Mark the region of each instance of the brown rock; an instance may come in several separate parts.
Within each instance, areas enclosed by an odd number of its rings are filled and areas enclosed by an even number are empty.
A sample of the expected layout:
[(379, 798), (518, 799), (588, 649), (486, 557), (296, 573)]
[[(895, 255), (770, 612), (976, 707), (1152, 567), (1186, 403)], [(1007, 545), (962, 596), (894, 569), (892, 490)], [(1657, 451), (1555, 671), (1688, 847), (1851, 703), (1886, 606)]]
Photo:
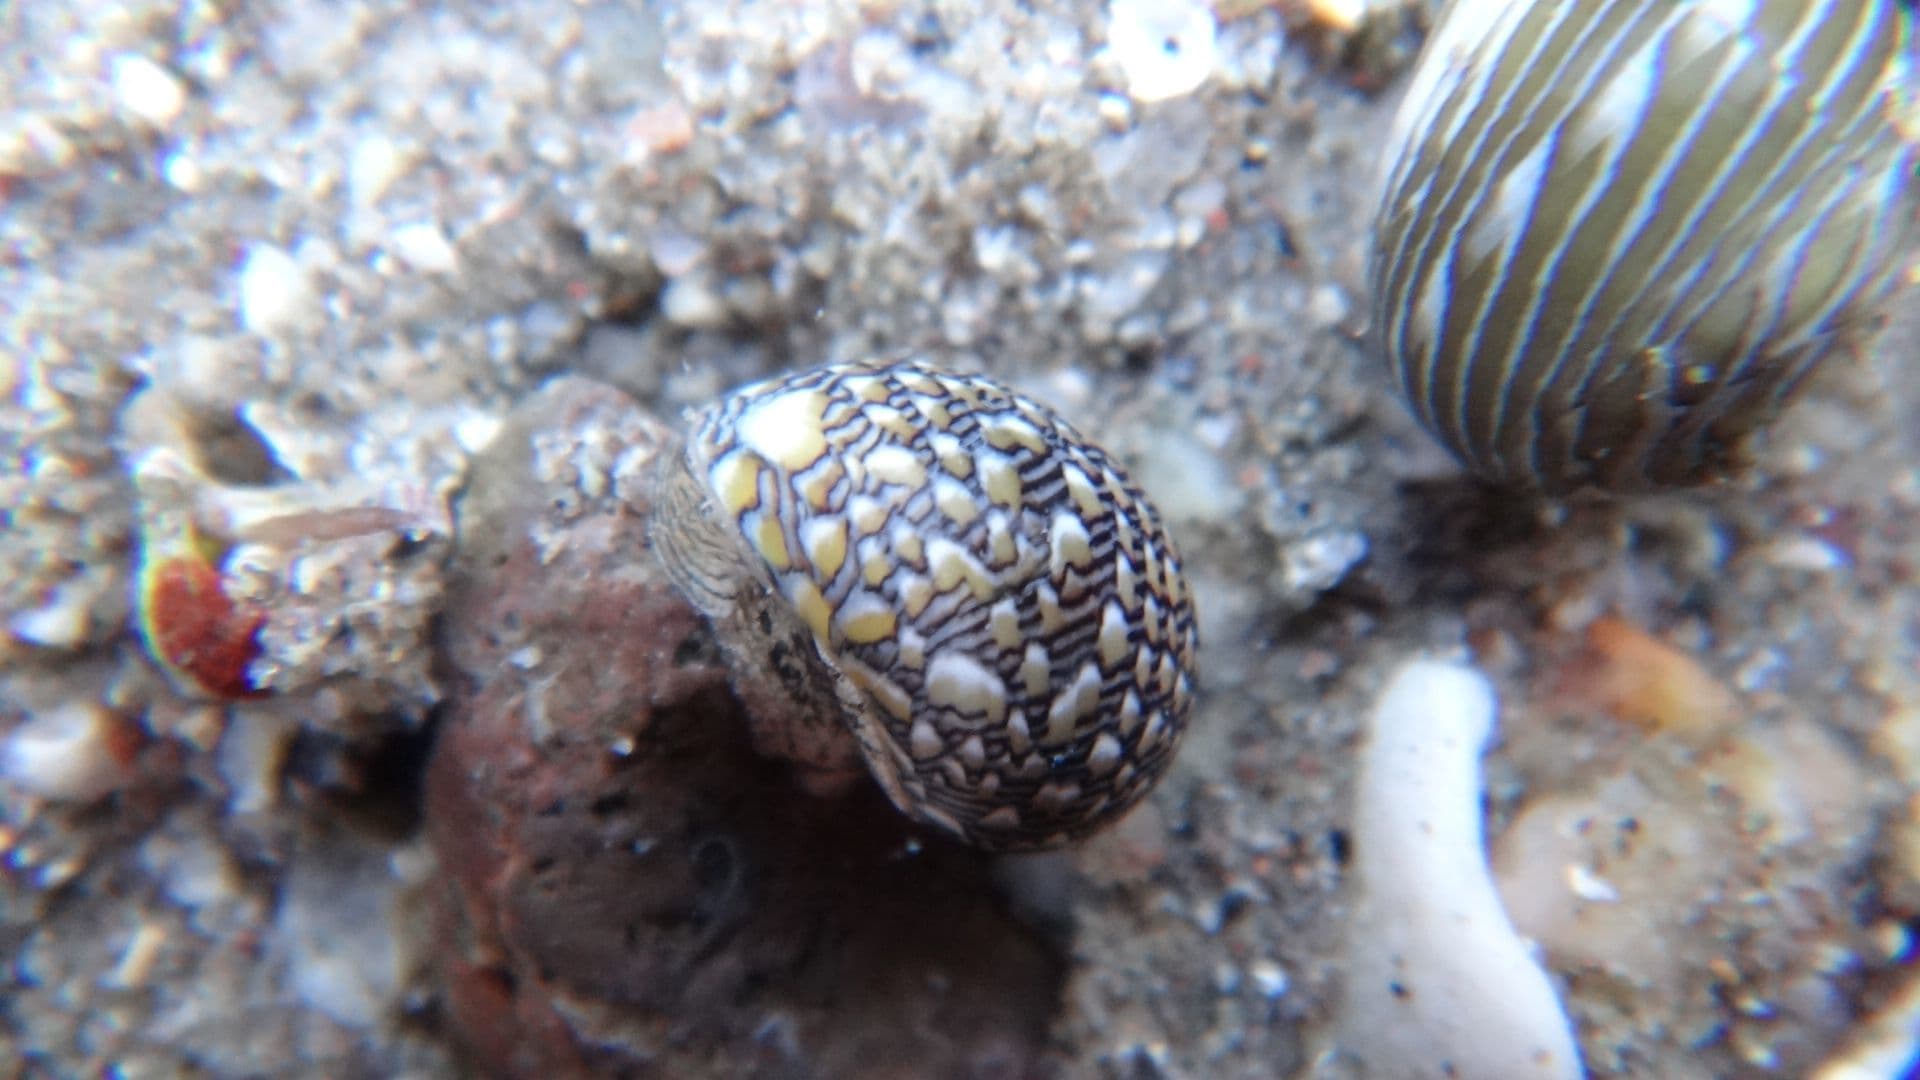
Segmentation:
[(786, 764), (758, 756), (700, 618), (668, 587), (645, 546), (651, 459), (667, 432), (613, 388), (564, 378), (523, 405), (478, 462), (460, 510), (459, 547), (446, 623), (450, 700), (427, 776), (426, 825), (446, 871), (444, 1002), (447, 1019), (477, 1065), (500, 1076), (611, 1075), (850, 1077), (1045, 1075), (1044, 1038), (1059, 997), (1063, 961), (1002, 909), (984, 857), (920, 834), (869, 784), (838, 800), (805, 795)]

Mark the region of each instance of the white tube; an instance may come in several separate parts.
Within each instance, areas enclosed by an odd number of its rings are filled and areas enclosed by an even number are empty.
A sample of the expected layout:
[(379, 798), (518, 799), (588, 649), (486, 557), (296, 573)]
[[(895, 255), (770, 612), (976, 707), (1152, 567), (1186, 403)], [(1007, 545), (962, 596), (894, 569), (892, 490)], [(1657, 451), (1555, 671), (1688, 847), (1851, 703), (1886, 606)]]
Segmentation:
[(1373, 714), (1357, 782), (1353, 843), (1357, 895), (1349, 929), (1345, 997), (1339, 1025), (1342, 1048), (1365, 1064), (1368, 1077), (1382, 1078), (1576, 1078), (1583, 1075), (1571, 1026), (1551, 981), (1513, 927), (1500, 901), (1487, 862), (1482, 823), (1480, 753), (1494, 731), (1496, 700), (1486, 677), (1463, 665), (1416, 659), (1396, 673)]

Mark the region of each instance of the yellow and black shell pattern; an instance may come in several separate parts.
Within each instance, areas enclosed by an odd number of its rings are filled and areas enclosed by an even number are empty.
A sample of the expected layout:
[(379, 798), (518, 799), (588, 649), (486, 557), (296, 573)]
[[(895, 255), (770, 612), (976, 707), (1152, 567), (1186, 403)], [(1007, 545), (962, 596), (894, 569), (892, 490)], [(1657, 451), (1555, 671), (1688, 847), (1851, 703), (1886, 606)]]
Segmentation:
[(846, 719), (879, 783), (903, 812), (979, 846), (995, 849), (1045, 848), (1080, 838), (1117, 819), (1163, 776), (1185, 728), (1193, 696), (1196, 626), (1181, 561), (1155, 510), (1112, 460), (1047, 408), (993, 381), (909, 362), (880, 367), (838, 365), (804, 371), (738, 390), (697, 418), (687, 441), (685, 466), (704, 490), (707, 506), (812, 636), (821, 658), (860, 690), (860, 706)]
[(1371, 265), (1376, 333), (1401, 387), (1422, 421), (1474, 470), (1497, 481), (1558, 491), (1590, 486), (1630, 489), (1705, 482), (1738, 465), (1743, 439), (1771, 418), (1821, 359), (1856, 343), (1915, 244), (1916, 80), (1909, 36), (1912, 13), (1893, 0), (1453, 0), (1417, 63), (1389, 141)]

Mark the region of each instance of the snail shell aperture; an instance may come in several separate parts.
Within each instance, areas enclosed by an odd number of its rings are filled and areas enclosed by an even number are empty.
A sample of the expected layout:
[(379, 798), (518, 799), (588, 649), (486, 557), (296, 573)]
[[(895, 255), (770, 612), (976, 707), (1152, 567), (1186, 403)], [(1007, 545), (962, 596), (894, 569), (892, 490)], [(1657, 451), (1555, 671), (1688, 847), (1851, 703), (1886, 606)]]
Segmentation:
[(1743, 439), (1771, 418), (1821, 359), (1846, 348), (1876, 322), (1875, 308), (1911, 249), (1916, 230), (1916, 81), (1908, 41), (1912, 13), (1890, 0), (1453, 0), (1416, 67), (1390, 137), (1371, 268), (1376, 332), (1400, 385), (1422, 421), (1474, 470), (1497, 481), (1561, 491), (1590, 485), (1630, 489), (1710, 481), (1737, 464)]
[(1196, 625), (1181, 562), (1154, 509), (1108, 456), (1046, 408), (988, 379), (905, 363), (883, 367), (827, 366), (739, 389), (695, 419), (683, 453), (670, 462), (653, 542), (675, 582), (713, 623), (744, 699), (778, 703), (795, 718), (759, 741), (822, 772), (841, 764), (831, 732), (849, 730), (868, 769), (903, 812), (979, 846), (998, 849), (1044, 848), (1082, 837), (1113, 821), (1145, 795), (1167, 768), (1187, 721), (1193, 694)]

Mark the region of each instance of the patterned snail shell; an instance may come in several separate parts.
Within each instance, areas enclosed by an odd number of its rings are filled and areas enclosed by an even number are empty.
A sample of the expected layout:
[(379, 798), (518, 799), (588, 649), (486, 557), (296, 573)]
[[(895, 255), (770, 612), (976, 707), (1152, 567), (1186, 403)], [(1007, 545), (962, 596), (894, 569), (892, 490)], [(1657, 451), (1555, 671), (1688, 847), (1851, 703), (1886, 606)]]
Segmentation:
[(780, 620), (805, 628), (811, 671), (786, 671), (787, 693), (797, 701), (834, 697), (836, 722), (850, 730), (873, 776), (901, 811), (978, 846), (1006, 851), (1066, 844), (1109, 824), (1142, 798), (1167, 769), (1187, 721), (1193, 693), (1196, 628), (1181, 561), (1154, 508), (1111, 459), (1050, 410), (988, 379), (901, 362), (887, 367), (828, 366), (745, 387), (696, 418), (654, 530), (655, 544), (676, 583), (710, 618), (736, 662), (764, 649), (774, 669), (795, 659)]
[(1559, 491), (1594, 485), (1625, 490), (1705, 482), (1739, 464), (1743, 439), (1771, 418), (1821, 359), (1857, 341), (1910, 251), (1916, 231), (1916, 81), (1908, 44), (1911, 12), (1887, 0), (1453, 0), (1417, 63), (1390, 137), (1371, 265), (1375, 327), (1398, 382), (1423, 422), (1474, 470), (1496, 481)]

